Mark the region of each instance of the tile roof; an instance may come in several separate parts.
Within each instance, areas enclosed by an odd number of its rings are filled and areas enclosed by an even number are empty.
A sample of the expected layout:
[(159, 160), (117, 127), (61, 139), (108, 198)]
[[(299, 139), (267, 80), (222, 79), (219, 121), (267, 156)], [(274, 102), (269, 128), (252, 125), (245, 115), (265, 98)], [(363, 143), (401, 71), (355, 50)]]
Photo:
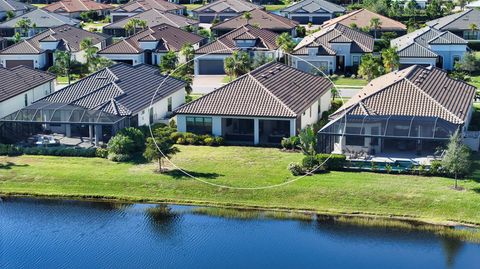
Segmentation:
[(465, 45), (469, 42), (447, 31), (445, 32), (440, 31), (428, 26), (425, 27), (395, 39), (391, 40), (391, 46), (397, 47), (397, 51), (400, 57), (409, 57), (434, 58), (438, 56), (435, 52), (430, 49), (432, 45), (456, 45), (461, 44)]
[(430, 21), (425, 24), (439, 30), (447, 30), (451, 31), (460, 30), (470, 30), (470, 25), (473, 24), (480, 25), (480, 9), (465, 9), (467, 10), (457, 13), (453, 14), (434, 20)]
[(0, 24), (0, 28), (16, 28), (16, 23), (22, 19), (28, 19), (39, 28), (48, 28), (55, 27), (67, 24), (73, 26), (80, 24), (80, 20), (75, 19), (56, 13), (52, 13), (42, 9), (36, 9), (29, 12), (2, 23)]
[(259, 9), (255, 9), (250, 11), (251, 17), (248, 21), (243, 18), (243, 13), (237, 16), (224, 21), (215, 25), (210, 28), (213, 30), (232, 30), (244, 25), (254, 25), (261, 29), (265, 29), (275, 31), (290, 30), (296, 27), (299, 23), (295, 21), (279, 15), (268, 12)]
[(18, 66), (12, 69), (0, 68), (0, 75), (2, 82), (0, 85), (0, 102), (1, 102), (16, 96), (36, 87), (53, 80), (56, 78), (55, 75), (42, 71), (23, 66)]
[(468, 112), (472, 104), (477, 88), (462, 81), (450, 78), (446, 71), (436, 68), (428, 67), (428, 68), (415, 65), (411, 67), (398, 71), (390, 73), (373, 80), (332, 115), (332, 118), (337, 118), (345, 113), (356, 115), (384, 115), (437, 117), (456, 124), (464, 124), (468, 116)]
[(186, 9), (185, 6), (180, 5), (164, 0), (137, 0), (135, 1), (129, 2), (113, 10), (112, 12), (141, 12), (149, 10), (154, 8), (155, 9), (168, 12), (168, 11), (181, 10)]
[(276, 62), (272, 62), (258, 68), (198, 99), (181, 107), (174, 112), (180, 114), (243, 116), (272, 117), (282, 117), (295, 118), (299, 116), (321, 96), (330, 91), (332, 84), (326, 79), (322, 77), (309, 74), (294, 68)]
[(388, 31), (406, 31), (406, 26), (399, 22), (379, 14), (370, 11), (366, 9), (360, 9), (350, 13), (334, 18), (323, 23), (322, 27), (327, 27), (338, 23), (350, 27), (351, 24), (356, 24), (358, 28), (369, 27), (372, 18), (379, 18), (381, 23), (381, 30)]
[(358, 30), (352, 29), (341, 24), (335, 24), (327, 27), (304, 38), (296, 47), (293, 54), (300, 55), (308, 54), (307, 47), (319, 47), (319, 52), (331, 55), (337, 54), (330, 44), (335, 43), (351, 43), (351, 52), (368, 53), (373, 51), (374, 42), (374, 38)]
[(33, 6), (28, 4), (13, 0), (0, 0), (0, 12), (15, 11), (19, 11), (32, 10), (37, 8)]
[(165, 23), (173, 26), (178, 28), (182, 28), (191, 25), (195, 25), (199, 23), (197, 20), (191, 19), (187, 17), (174, 14), (168, 12), (164, 12), (156, 9), (152, 9), (142, 12), (134, 16), (126, 18), (110, 24), (104, 27), (106, 29), (124, 29), (124, 25), (131, 19), (134, 18), (146, 21), (148, 27), (150, 27)]
[(103, 69), (49, 95), (38, 101), (45, 103), (51, 103), (68, 104), (88, 109), (102, 111), (119, 116), (126, 116), (135, 114), (149, 106), (153, 100), (155, 102), (185, 87), (185, 82), (170, 77), (166, 77), (160, 73), (156, 67), (147, 65), (141, 65), (133, 66), (126, 64), (120, 63), (104, 69)]
[(246, 11), (250, 11), (254, 9), (264, 9), (264, 7), (259, 5), (254, 4), (248, 1), (242, 0), (217, 0), (208, 4), (193, 10), (194, 13), (211, 13), (234, 12), (241, 13)]
[(103, 10), (112, 9), (113, 7), (112, 5), (101, 3), (96, 2), (92, 0), (60, 0), (62, 1), (55, 2), (48, 5), (42, 8), (50, 12), (56, 12), (63, 13), (61, 12), (71, 13), (88, 11), (95, 10)]
[(330, 13), (343, 13), (347, 10), (343, 7), (334, 3), (323, 0), (305, 0), (293, 4), (285, 8), (280, 11), (282, 13), (294, 13), (301, 12), (314, 13), (326, 11)]
[(139, 43), (141, 41), (159, 41), (155, 51), (173, 51), (177, 52), (186, 44), (196, 44), (204, 40), (204, 37), (179, 29), (167, 24), (161, 24), (161, 25), (150, 27), (138, 33), (111, 45), (98, 52), (98, 54), (122, 54), (139, 53), (143, 51)]
[(11, 45), (0, 52), (0, 54), (38, 54), (44, 51), (40, 46), (40, 41), (53, 41), (57, 40), (61, 42), (57, 45), (57, 49), (67, 50), (73, 52), (80, 51), (80, 42), (86, 38), (91, 38), (93, 44), (97, 44), (107, 39), (107, 36), (97, 33), (90, 32), (79, 28), (66, 25), (62, 25), (62, 26), (51, 28), (19, 43)]
[(229, 54), (238, 49), (235, 44), (235, 39), (239, 38), (244, 39), (248, 33), (252, 38), (257, 40), (255, 47), (256, 50), (274, 50), (278, 49), (276, 42), (277, 34), (268, 30), (260, 29), (250, 25), (246, 25), (232, 31), (201, 47), (194, 53), (199, 54), (213, 53), (222, 54)]

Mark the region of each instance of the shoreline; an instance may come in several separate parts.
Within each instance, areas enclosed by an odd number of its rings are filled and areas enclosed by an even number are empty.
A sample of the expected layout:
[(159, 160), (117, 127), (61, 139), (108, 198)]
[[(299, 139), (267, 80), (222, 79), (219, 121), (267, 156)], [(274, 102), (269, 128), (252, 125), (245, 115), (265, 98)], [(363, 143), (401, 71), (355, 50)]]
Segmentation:
[(141, 204), (164, 204), (196, 206), (200, 206), (238, 210), (247, 210), (269, 212), (308, 214), (331, 217), (342, 217), (381, 220), (387, 220), (414, 223), (420, 225), (430, 225), (453, 228), (457, 227), (480, 228), (480, 223), (468, 222), (456, 220), (435, 220), (418, 216), (387, 214), (360, 212), (323, 211), (319, 210), (304, 208), (278, 207), (269, 207), (257, 205), (251, 205), (239, 203), (228, 203), (182, 199), (159, 199), (107, 196), (85, 195), (63, 195), (39, 193), (0, 192), (0, 199), (11, 197), (18, 198), (66, 200), (98, 202), (138, 203)]

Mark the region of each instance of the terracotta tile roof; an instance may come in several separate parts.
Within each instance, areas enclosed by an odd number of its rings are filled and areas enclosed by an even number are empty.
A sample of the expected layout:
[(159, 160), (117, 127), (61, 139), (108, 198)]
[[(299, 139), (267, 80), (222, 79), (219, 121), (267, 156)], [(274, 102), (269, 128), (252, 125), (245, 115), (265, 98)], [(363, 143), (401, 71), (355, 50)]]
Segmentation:
[(296, 27), (299, 23), (288, 18), (271, 13), (259, 9), (255, 9), (250, 11), (251, 19), (247, 20), (243, 18), (243, 13), (237, 16), (229, 19), (223, 22), (217, 24), (211, 27), (212, 30), (232, 30), (236, 29), (241, 26), (249, 24), (250, 25), (254, 25), (261, 29), (265, 29), (275, 31), (290, 30)]
[(36, 9), (29, 12), (2, 23), (0, 24), (0, 28), (16, 28), (16, 23), (22, 19), (28, 19), (31, 21), (32, 25), (35, 24), (37, 28), (48, 28), (55, 27), (67, 24), (73, 26), (80, 24), (80, 20), (75, 19), (64, 16), (60, 14), (52, 13), (42, 9)]
[(447, 30), (451, 31), (466, 30), (470, 30), (470, 25), (473, 24), (480, 25), (480, 9), (467, 9), (461, 12), (452, 14), (435, 20), (430, 21), (425, 24), (439, 30)]
[(186, 9), (185, 6), (180, 5), (164, 0), (138, 0), (136, 1), (129, 2), (113, 10), (113, 12), (138, 12), (138, 13), (152, 9), (156, 9), (162, 11), (167, 11), (182, 10)]
[(192, 11), (195, 13), (215, 13), (230, 12), (234, 12), (241, 13), (246, 11), (250, 11), (254, 9), (264, 9), (264, 7), (259, 5), (254, 4), (248, 1), (242, 0), (216, 0), (204, 6), (197, 8)]
[(90, 32), (79, 28), (66, 25), (55, 27), (56, 28), (51, 28), (19, 43), (11, 45), (0, 52), (0, 54), (38, 54), (44, 51), (40, 46), (40, 41), (60, 41), (56, 49), (68, 50), (73, 52), (80, 51), (80, 42), (86, 38), (91, 38), (93, 44), (97, 44), (107, 39), (107, 36), (97, 33)]
[(330, 90), (332, 86), (328, 80), (322, 77), (312, 75), (291, 67), (278, 63), (272, 62), (261, 67), (198, 99), (179, 108), (175, 113), (180, 114), (215, 115), (242, 116), (275, 117), (282, 117), (295, 118), (299, 116), (321, 96)]
[(303, 1), (297, 2), (285, 8), (280, 11), (282, 13), (318, 13), (316, 12), (322, 13), (326, 11), (330, 13), (345, 13), (345, 8), (341, 6), (334, 3), (322, 0), (305, 0)]
[(150, 27), (136, 34), (111, 45), (98, 52), (100, 54), (124, 54), (139, 53), (143, 51), (140, 46), (139, 41), (158, 41), (159, 43), (155, 51), (178, 51), (186, 44), (196, 44), (204, 40), (204, 37), (174, 27), (167, 24), (161, 24), (161, 25)]
[(251, 36), (252, 38), (257, 40), (255, 47), (255, 49), (260, 50), (275, 50), (279, 48), (276, 44), (276, 39), (278, 36), (278, 34), (267, 30), (254, 27), (250, 25), (246, 25), (241, 27), (226, 34), (218, 38), (214, 41), (199, 48), (195, 53), (198, 54), (212, 53), (223, 54), (229, 54), (236, 50), (235, 39), (239, 38), (241, 39), (245, 39), (247, 34)]
[(334, 56), (336, 53), (332, 48), (331, 43), (351, 43), (351, 52), (368, 53), (373, 51), (374, 39), (370, 36), (358, 30), (352, 29), (341, 24), (335, 24), (327, 27), (304, 38), (296, 47), (293, 54), (300, 55), (308, 54), (306, 47), (319, 47), (319, 53), (327, 53)]
[(47, 72), (42, 71), (23, 66), (18, 66), (12, 69), (0, 68), (0, 77), (2, 82), (0, 84), (0, 102), (2, 102), (48, 82), (54, 80), (56, 76)]
[(156, 9), (151, 9), (144, 12), (142, 12), (134, 16), (126, 18), (110, 24), (104, 27), (104, 29), (124, 29), (124, 25), (131, 19), (134, 18), (146, 21), (148, 27), (152, 27), (161, 24), (165, 23), (173, 26), (178, 28), (182, 28), (191, 25), (195, 25), (199, 23), (197, 20), (191, 19), (187, 17), (174, 14), (168, 12), (164, 12)]
[(352, 24), (356, 24), (358, 28), (369, 27), (372, 18), (379, 18), (381, 23), (381, 30), (388, 31), (406, 31), (406, 26), (399, 22), (379, 14), (370, 11), (366, 9), (360, 9), (355, 11), (324, 22), (322, 27), (327, 27), (336, 24), (342, 24), (348, 27)]
[(332, 115), (332, 118), (336, 118), (346, 113), (356, 115), (383, 115), (437, 117), (456, 124), (464, 124), (469, 115), (467, 114), (472, 104), (476, 89), (475, 87), (464, 82), (450, 78), (446, 71), (437, 68), (413, 66), (400, 71), (390, 73), (373, 80)]
[(48, 5), (42, 8), (50, 12), (53, 12), (64, 13), (62, 12), (71, 13), (88, 11), (103, 10), (112, 9), (114, 6), (107, 4), (99, 3), (92, 0), (60, 0), (62, 1), (55, 2)]

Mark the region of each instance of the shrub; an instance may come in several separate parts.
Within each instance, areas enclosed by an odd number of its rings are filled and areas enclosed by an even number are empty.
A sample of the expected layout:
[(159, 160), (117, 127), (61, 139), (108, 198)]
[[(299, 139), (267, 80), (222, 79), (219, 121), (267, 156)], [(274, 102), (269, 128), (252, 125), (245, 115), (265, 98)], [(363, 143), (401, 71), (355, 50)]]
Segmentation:
[(386, 173), (390, 174), (391, 173), (393, 169), (391, 165), (390, 164), (386, 164), (385, 169)]
[(441, 161), (432, 161), (430, 165), (429, 172), (430, 175), (437, 176), (445, 175), (445, 171), (442, 165)]
[(96, 151), (96, 157), (103, 158), (107, 158), (108, 156), (108, 150), (105, 148), (97, 148)]
[(293, 174), (291, 175), (297, 176), (306, 174), (303, 168), (299, 163), (293, 162), (288, 165), (288, 170)]
[(296, 149), (299, 144), (299, 139), (297, 136), (293, 136), (288, 138), (283, 138), (281, 142), (282, 147), (287, 150), (292, 150)]
[(186, 138), (181, 137), (177, 139), (176, 143), (182, 145), (186, 145), (187, 143), (185, 139)]
[(208, 137), (204, 139), (204, 144), (208, 146), (213, 146), (215, 143), (215, 138), (209, 137)]
[(0, 144), (0, 155), (7, 156), (18, 156), (23, 154), (22, 149), (13, 145), (9, 144)]
[(224, 145), (225, 142), (223, 137), (217, 136), (219, 137), (215, 137), (215, 145), (219, 146)]
[(145, 136), (143, 132), (139, 129), (133, 127), (129, 127), (127, 128), (121, 129), (117, 134), (123, 135), (129, 138), (133, 141), (133, 145), (132, 152), (130, 153), (134, 153), (143, 152), (145, 149)]
[(170, 136), (170, 138), (174, 141), (178, 141), (179, 138), (183, 138), (184, 137), (184, 133), (180, 132), (173, 132)]
[(118, 134), (113, 137), (112, 137), (108, 143), (108, 149), (109, 155), (112, 154), (120, 154), (129, 155), (135, 152), (135, 143), (130, 137), (120, 134)]
[(306, 155), (302, 160), (302, 164), (303, 168), (310, 170), (314, 168), (319, 164), (317, 159), (313, 156)]
[(79, 157), (96, 157), (96, 148), (84, 148), (62, 147), (33, 147), (31, 148), (23, 148), (23, 152), (27, 155), (37, 155), (56, 156)]
[(341, 154), (318, 154), (314, 157), (316, 157), (318, 163), (320, 164), (324, 164), (325, 168), (328, 170), (342, 170), (344, 167), (346, 163), (346, 156)]
[(108, 155), (108, 159), (115, 162), (125, 162), (130, 160), (131, 158), (131, 156), (127, 154), (123, 154), (109, 153)]
[(193, 136), (185, 138), (185, 141), (188, 142), (186, 143), (190, 145), (194, 145), (198, 144), (198, 140), (199, 141), (197, 137), (196, 136)]

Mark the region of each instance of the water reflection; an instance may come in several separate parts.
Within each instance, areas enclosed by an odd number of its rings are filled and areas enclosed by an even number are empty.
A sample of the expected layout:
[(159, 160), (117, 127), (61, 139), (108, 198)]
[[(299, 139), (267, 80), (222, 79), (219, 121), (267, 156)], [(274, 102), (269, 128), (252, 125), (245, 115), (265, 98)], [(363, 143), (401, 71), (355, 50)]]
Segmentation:
[(179, 232), (180, 223), (182, 218), (181, 214), (172, 210), (172, 208), (165, 204), (161, 204), (154, 207), (147, 208), (145, 211), (145, 215), (148, 220), (150, 225), (155, 232), (162, 237), (170, 238)]
[(447, 268), (452, 268), (454, 267), (456, 258), (460, 253), (464, 245), (465, 244), (461, 241), (457, 239), (447, 238), (442, 238), (441, 242), (443, 250), (445, 254), (445, 257)]

